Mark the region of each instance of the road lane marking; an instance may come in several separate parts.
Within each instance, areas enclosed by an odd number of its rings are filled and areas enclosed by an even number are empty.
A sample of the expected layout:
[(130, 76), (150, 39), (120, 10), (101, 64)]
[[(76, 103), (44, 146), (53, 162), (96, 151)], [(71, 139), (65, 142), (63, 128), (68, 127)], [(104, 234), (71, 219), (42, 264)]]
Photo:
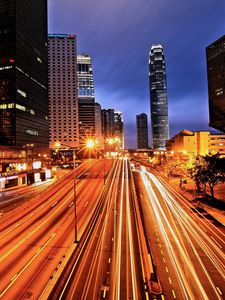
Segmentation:
[(149, 300), (148, 292), (145, 292), (145, 296), (147, 300)]
[(161, 252), (162, 256), (164, 254), (162, 249)]
[(16, 273), (11, 279), (12, 282), (18, 275), (18, 273)]
[(166, 262), (164, 256), (163, 259), (164, 264)]
[(56, 233), (53, 233), (51, 236), (43, 246), (41, 247), (39, 252), (35, 254), (31, 260), (23, 267), (21, 271), (14, 276), (11, 280), (10, 284), (1, 292), (0, 297), (1, 298), (15, 282), (21, 275), (29, 266), (35, 259), (39, 254), (51, 241), (56, 235)]
[(111, 258), (109, 258), (108, 263), (111, 263)]
[(172, 284), (171, 278), (169, 277), (168, 276), (169, 283)]
[(173, 289), (172, 291), (173, 297), (176, 298), (176, 295)]
[(160, 249), (161, 248), (161, 244), (159, 244)]
[(165, 299), (164, 295), (161, 295), (161, 299), (164, 300), (165, 300)]
[(216, 287), (216, 288), (218, 291), (221, 296), (222, 294), (222, 293), (220, 289), (218, 288), (220, 287)]
[(169, 272), (167, 267), (165, 267), (167, 274)]
[(13, 252), (22, 244), (27, 240), (40, 229), (51, 219), (52, 219), (54, 215), (56, 215), (61, 208), (65, 205), (68, 200), (66, 200), (59, 206), (53, 211), (51, 215), (50, 215), (41, 223), (32, 231), (19, 242), (12, 248), (10, 250), (0, 257), (0, 262), (1, 262), (6, 258)]

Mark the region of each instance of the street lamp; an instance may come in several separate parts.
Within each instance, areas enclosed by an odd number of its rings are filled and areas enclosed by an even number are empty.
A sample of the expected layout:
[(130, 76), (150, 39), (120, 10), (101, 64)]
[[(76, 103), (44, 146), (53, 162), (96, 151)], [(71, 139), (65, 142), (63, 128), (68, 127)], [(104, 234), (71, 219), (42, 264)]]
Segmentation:
[(74, 147), (71, 147), (67, 145), (61, 144), (57, 142), (56, 144), (55, 142), (56, 147), (58, 147), (58, 149), (61, 145), (67, 147), (73, 151), (73, 182), (73, 186), (74, 202), (74, 243), (78, 243), (77, 236), (77, 220), (76, 203), (76, 184), (75, 167), (75, 160), (76, 156), (75, 149)]

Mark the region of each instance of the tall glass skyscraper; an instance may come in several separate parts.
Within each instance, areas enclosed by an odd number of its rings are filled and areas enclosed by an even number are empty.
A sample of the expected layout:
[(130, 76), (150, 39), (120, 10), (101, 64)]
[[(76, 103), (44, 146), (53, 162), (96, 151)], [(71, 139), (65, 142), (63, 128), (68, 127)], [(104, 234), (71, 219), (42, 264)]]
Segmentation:
[(24, 147), (29, 143), (34, 147), (34, 151), (39, 148), (48, 150), (49, 142), (48, 111), (47, 71), (47, 0), (25, 0), (21, 1), (5, 0), (1, 0), (0, 5), (0, 144), (6, 146), (13, 146)]
[(169, 138), (168, 112), (167, 88), (166, 75), (166, 68), (164, 54), (162, 46), (159, 44), (152, 46), (150, 51), (149, 58), (149, 73), (150, 95), (151, 117), (152, 135), (153, 147), (154, 149), (165, 150), (165, 146), (166, 142)]
[(77, 54), (77, 68), (78, 90), (78, 105), (79, 127), (79, 136), (81, 148), (85, 143), (87, 138), (91, 138), (95, 136), (95, 105), (94, 86), (92, 68), (92, 63), (91, 56), (87, 54)]

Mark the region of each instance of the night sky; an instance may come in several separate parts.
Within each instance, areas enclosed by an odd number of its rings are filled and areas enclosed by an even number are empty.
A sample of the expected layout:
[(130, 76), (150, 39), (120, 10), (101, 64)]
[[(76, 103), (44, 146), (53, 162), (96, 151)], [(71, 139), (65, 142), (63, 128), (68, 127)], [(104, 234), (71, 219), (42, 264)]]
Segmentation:
[(219, 0), (49, 0), (49, 33), (75, 33), (77, 37), (78, 52), (88, 53), (92, 56), (96, 101), (100, 103), (103, 108), (115, 108), (123, 113), (125, 125), (125, 143), (127, 148), (136, 147), (136, 114), (147, 113), (149, 120), (150, 112), (148, 73), (148, 56), (151, 45), (158, 42), (163, 46), (166, 60), (169, 110), (170, 137), (183, 129), (195, 130), (208, 129), (208, 99), (205, 48), (225, 33), (225, 0)]

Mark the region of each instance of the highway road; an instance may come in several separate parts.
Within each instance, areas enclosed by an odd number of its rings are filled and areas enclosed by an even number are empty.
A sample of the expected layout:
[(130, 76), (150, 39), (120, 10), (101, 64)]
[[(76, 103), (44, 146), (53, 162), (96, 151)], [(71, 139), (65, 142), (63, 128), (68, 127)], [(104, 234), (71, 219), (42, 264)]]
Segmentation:
[(139, 202), (141, 206), (144, 224), (153, 260), (162, 288), (162, 294), (152, 297), (159, 299), (189, 299), (220, 300), (225, 299), (225, 235), (224, 228), (210, 220), (190, 202), (177, 192), (164, 180), (144, 170), (135, 170), (135, 181)]
[(117, 160), (114, 172), (111, 175), (111, 180), (107, 182), (105, 192), (101, 198), (102, 204), (97, 214), (97, 220), (95, 226), (89, 230), (87, 239), (75, 261), (64, 287), (59, 294), (55, 294), (53, 299), (75, 299), (79, 300), (92, 299), (148, 299), (148, 293), (145, 291), (144, 282), (138, 238), (139, 233), (136, 225), (134, 204), (133, 189), (130, 178), (131, 174), (129, 163), (126, 158), (121, 160)]
[[(71, 244), (74, 240), (74, 176), (72, 171), (70, 174), (46, 190), (27, 202), (4, 214), (0, 220), (0, 299), (23, 299), (25, 298), (37, 299), (43, 290), (64, 255)], [(112, 160), (98, 161), (91, 160), (78, 168), (75, 172), (76, 193), (77, 197), (76, 205), (77, 215), (78, 241), (80, 239), (98, 203), (99, 197), (104, 186), (104, 176), (107, 175), (112, 166)]]

